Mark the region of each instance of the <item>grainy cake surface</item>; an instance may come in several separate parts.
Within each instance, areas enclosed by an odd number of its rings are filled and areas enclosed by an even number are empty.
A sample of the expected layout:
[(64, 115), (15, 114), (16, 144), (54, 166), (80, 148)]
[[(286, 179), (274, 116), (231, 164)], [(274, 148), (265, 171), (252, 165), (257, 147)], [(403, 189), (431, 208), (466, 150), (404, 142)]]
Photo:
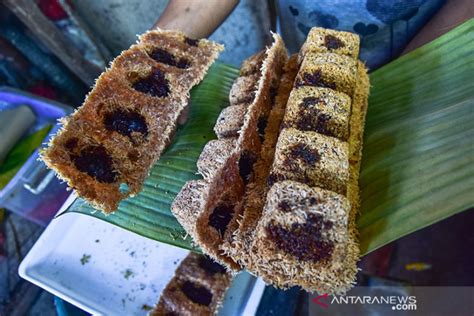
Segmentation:
[(232, 277), (226, 270), (226, 269), (206, 256), (190, 253), (181, 263), (177, 269), (173, 278), (164, 290), (157, 305), (149, 314), (155, 316), (162, 315), (215, 315), (222, 303), (226, 291), (230, 285)]
[(274, 157), (275, 147), (277, 141), (281, 123), (285, 112), (285, 107), (298, 69), (297, 64), (297, 55), (292, 55), (286, 64), (281, 79), (276, 96), (274, 105), (268, 118), (268, 124), (265, 129), (264, 134), (264, 141), (261, 150), (260, 156), (254, 166), (254, 179), (247, 185), (245, 195), (241, 204), (238, 205), (236, 212), (240, 214), (239, 225), (232, 234), (227, 237), (221, 247), (224, 252), (252, 272), (252, 261), (254, 252), (251, 248), (256, 227), (260, 218), (268, 188), (267, 183), (268, 174)]
[(336, 53), (342, 55), (347, 55), (357, 60), (359, 53), (360, 41), (358, 35), (353, 33), (315, 27), (309, 31), (307, 38), (300, 51), (299, 56), (300, 63), (308, 52), (327, 53), (327, 52)]
[(258, 158), (261, 146), (261, 132), (264, 127), (275, 97), (274, 92), (278, 87), (283, 65), (287, 59), (286, 50), (280, 37), (275, 35), (273, 45), (266, 50), (253, 56), (243, 63), (241, 75), (235, 82), (230, 93), (229, 100), (231, 105), (223, 110), (215, 126), (215, 130), (219, 139), (208, 143), (198, 161), (198, 169), (205, 179), (200, 182), (206, 189), (202, 199), (205, 203), (193, 204), (200, 208), (194, 211), (192, 216), (186, 216), (191, 213), (185, 201), (194, 200), (189, 196), (192, 192), (185, 186), (173, 203), (172, 210), (178, 220), (206, 254), (233, 270), (240, 270), (240, 265), (222, 251), (219, 247), (238, 226), (239, 211), (245, 187), (254, 176), (253, 171), (253, 165)]
[(351, 111), (351, 100), (346, 94), (337, 92), (332, 89), (306, 86), (293, 90), (288, 101), (284, 125), (285, 128), (293, 127), (301, 131), (314, 131), (328, 136), (332, 136), (345, 141), (349, 136), (349, 123)]
[[(266, 282), (281, 288), (299, 286), (306, 290), (324, 293), (343, 293), (352, 287), (356, 276), (359, 253), (355, 218), (359, 207), (359, 191), (358, 182), (364, 125), (369, 88), (369, 82), (365, 66), (357, 59), (360, 39), (354, 34), (316, 28), (311, 31), (299, 55), (289, 59), (281, 76), (271, 72), (264, 76), (267, 80), (260, 79), (252, 102), (249, 106), (243, 95), (251, 93), (251, 79), (237, 79), (230, 97), (234, 105), (223, 111), (215, 129), (220, 139), (206, 146), (199, 169), (209, 183), (207, 193), (200, 198), (204, 203), (194, 205), (202, 210), (192, 215), (197, 217), (196, 226), (187, 230), (198, 235), (194, 238), (204, 251), (214, 256), (232, 268), (228, 260), (263, 278)], [(263, 74), (270, 59), (259, 54), (242, 64), (241, 75), (256, 76), (255, 65), (262, 65)], [(188, 192), (180, 205), (193, 200)], [(219, 230), (218, 238), (203, 238), (215, 234), (212, 228)], [(184, 217), (191, 212), (185, 208), (177, 218)], [(237, 155), (227, 149), (233, 146), (237, 148)], [(238, 172), (239, 176), (230, 181), (230, 175)], [(218, 143), (231, 138), (227, 146)], [(261, 98), (263, 91), (267, 91), (267, 98)], [(217, 221), (226, 225), (214, 226)], [(185, 227), (192, 221), (187, 219)]]
[[(63, 127), (50, 142), (49, 146), (42, 154), (42, 158), (48, 166), (56, 171), (59, 177), (65, 180), (70, 187), (96, 207), (107, 213), (113, 212), (121, 200), (138, 193), (154, 162), (158, 159), (174, 132), (179, 115), (186, 105), (190, 89), (201, 81), (208, 69), (222, 49), (222, 46), (207, 40), (191, 40), (181, 33), (172, 31), (154, 30), (142, 35), (138, 43), (125, 51), (112, 62), (109, 69), (98, 78), (94, 87), (81, 107), (69, 117), (62, 121)], [(120, 191), (121, 184), (127, 184), (128, 190)]]
[(307, 53), (301, 65), (301, 67), (295, 82), (295, 87), (308, 86), (323, 87), (332, 89), (346, 94), (352, 97), (356, 83), (357, 77), (357, 64), (355, 60), (349, 57), (336, 54)]
[(295, 180), (313, 186), (317, 186), (331, 190), (341, 194), (345, 194), (349, 175), (349, 156), (348, 144), (335, 138), (323, 135), (316, 132), (307, 131), (303, 132), (293, 128), (284, 128), (280, 134), (276, 148), (275, 156), (273, 166), (269, 178), (270, 185), (275, 182), (285, 180)]
[(225, 138), (234, 136), (238, 136), (238, 133), (242, 127), (244, 120), (245, 115), (247, 111), (249, 104), (241, 103), (242, 104), (232, 105), (227, 107), (222, 110), (220, 114), (214, 127), (214, 130), (218, 138)]
[(345, 285), (339, 279), (339, 275), (345, 273), (345, 263), (349, 236), (348, 229), (348, 215), (350, 208), (350, 203), (344, 196), (330, 191), (292, 181), (285, 181), (275, 184), (269, 191), (268, 198), (256, 231), (253, 248), (258, 258), (272, 258), (263, 264), (258, 264), (258, 271), (265, 281), (284, 287), (297, 285), (309, 290), (318, 290), (325, 289), (331, 292)]
[[(224, 248), (251, 271), (275, 286), (285, 288), (298, 285), (307, 290), (322, 293), (344, 293), (353, 285), (357, 271), (356, 263), (359, 256), (355, 219), (359, 204), (358, 171), (360, 166), (361, 148), (369, 85), (367, 73), (363, 64), (350, 58), (352, 52), (342, 50), (335, 54), (324, 48), (320, 49), (310, 43), (310, 37), (304, 46), (313, 48), (300, 56), (301, 65), (285, 114), (266, 188), (256, 185), (252, 197), (263, 196), (263, 213), (252, 211), (257, 227), (243, 238), (239, 238), (239, 227), (233, 243), (250, 254), (235, 255), (231, 248)], [(315, 29), (311, 38), (323, 39), (327, 31)], [(332, 32), (330, 36), (345, 37), (344, 33)], [(247, 205), (262, 205), (262, 198), (257, 198), (257, 203)], [(324, 114), (321, 124), (320, 115)], [(244, 215), (250, 210), (245, 208)], [(358, 48), (358, 44), (349, 46)]]

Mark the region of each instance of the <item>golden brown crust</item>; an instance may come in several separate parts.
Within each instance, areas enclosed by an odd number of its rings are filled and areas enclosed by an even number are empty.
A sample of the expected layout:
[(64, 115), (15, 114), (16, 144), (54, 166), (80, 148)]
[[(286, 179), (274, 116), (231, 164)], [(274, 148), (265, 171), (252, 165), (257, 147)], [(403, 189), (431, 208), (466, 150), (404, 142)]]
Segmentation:
[[(112, 62), (110, 68), (101, 75), (82, 106), (68, 118), (63, 120), (63, 127), (50, 142), (49, 147), (42, 154), (42, 158), (49, 167), (55, 170), (62, 179), (81, 196), (106, 213), (114, 212), (121, 200), (138, 193), (153, 163), (158, 159), (174, 132), (179, 115), (186, 106), (190, 88), (201, 81), (208, 69), (223, 47), (208, 40), (190, 41), (181, 33), (172, 31), (154, 30), (141, 35), (139, 42), (124, 52)], [(128, 186), (126, 191), (119, 190), (122, 183)]]
[[(223, 110), (215, 127), (219, 140), (208, 143), (198, 162), (199, 172), (205, 177), (202, 181), (208, 183), (205, 195), (205, 203), (200, 203), (200, 208), (193, 217), (182, 216), (183, 212), (188, 214), (186, 203), (180, 202), (192, 200), (186, 193), (181, 192), (175, 200), (172, 206), (172, 210), (178, 220), (185, 228), (191, 226), (187, 231), (206, 254), (233, 270), (240, 270), (240, 266), (219, 248), (222, 243), (238, 226), (238, 213), (234, 210), (240, 206), (246, 183), (254, 176), (250, 173), (253, 164), (258, 157), (261, 145), (259, 130), (259, 124), (266, 119), (273, 102), (273, 92), (277, 87), (283, 65), (287, 60), (286, 50), (280, 37), (275, 35), (275, 43), (262, 54), (256, 54), (243, 63), (243, 75), (236, 80), (230, 94), (231, 106)], [(229, 139), (236, 140), (229, 146), (224, 145), (229, 143)], [(251, 100), (245, 99), (249, 94), (251, 94)]]
[(347, 56), (338, 55), (334, 53), (315, 53), (311, 52), (306, 54), (296, 79), (295, 82), (295, 87), (308, 86), (323, 87), (332, 89), (346, 94), (352, 98), (357, 79), (357, 64), (355, 60)]
[(284, 128), (280, 134), (276, 148), (274, 161), (270, 175), (270, 186), (273, 182), (285, 180), (293, 180), (313, 186), (317, 186), (341, 194), (345, 194), (349, 175), (348, 144), (335, 138), (311, 131), (302, 131), (292, 128)]
[(226, 272), (225, 268), (214, 262), (210, 259), (202, 255), (190, 253), (181, 263), (177, 269), (173, 278), (164, 289), (156, 306), (150, 313), (150, 315), (168, 315), (172, 313), (179, 315), (215, 315), (222, 304), (223, 299), (226, 292), (231, 283), (232, 277), (230, 273)]
[(358, 59), (360, 42), (358, 35), (353, 33), (321, 28), (317, 27), (313, 27), (308, 34), (307, 38), (300, 51), (298, 59), (300, 63), (308, 52), (325, 53), (335, 53), (341, 55), (346, 55), (355, 59)]
[(242, 127), (244, 120), (245, 115), (249, 104), (241, 103), (242, 104), (232, 105), (227, 107), (222, 110), (220, 114), (214, 127), (214, 130), (219, 139), (220, 138), (237, 137), (239, 132)]
[[(347, 112), (347, 105), (344, 105), (345, 110), (341, 111), (341, 101), (336, 106), (326, 107), (325, 112), (331, 116), (342, 115), (344, 120), (349, 123), (349, 135), (346, 144), (343, 133), (330, 136), (323, 130), (312, 131), (295, 124), (285, 124), (278, 143), (272, 170), (275, 176), (270, 175), (270, 190), (266, 197), (264, 212), (260, 219), (250, 248), (252, 252), (251, 270), (273, 285), (285, 288), (297, 285), (307, 290), (323, 293), (344, 293), (353, 285), (357, 271), (356, 263), (359, 256), (355, 218), (359, 205), (358, 173), (361, 157), (361, 146), (369, 87), (367, 73), (362, 63), (347, 62), (347, 57), (321, 56), (318, 50), (313, 47), (319, 56), (312, 52), (306, 52), (295, 86), (298, 102), (303, 102), (304, 93), (298, 93), (298, 89), (312, 89), (329, 94), (333, 97), (339, 96), (339, 100), (348, 99), (348, 96), (340, 98), (345, 93), (349, 93), (352, 98), (352, 112)], [(328, 71), (323, 72), (324, 83), (334, 83), (332, 89), (323, 85), (298, 82), (308, 70), (323, 69), (324, 62)], [(293, 153), (297, 155), (296, 159), (287, 159), (290, 146), (298, 146)], [(299, 171), (290, 173), (286, 164), (296, 162)], [(290, 109), (285, 115), (285, 123), (294, 118), (294, 112)], [(307, 165), (303, 167), (300, 160), (306, 160)], [(282, 170), (287, 172), (281, 176)], [(339, 135), (340, 139), (332, 138)]]
[[(250, 175), (246, 181), (230, 181), (210, 167), (202, 167), (206, 180), (211, 178), (221, 184), (218, 190), (209, 192), (201, 198), (210, 205), (217, 205), (219, 199), (231, 200), (233, 214), (225, 234), (209, 248), (209, 242), (194, 238), (205, 251), (216, 253), (216, 246), (221, 252), (218, 256), (239, 264), (250, 272), (260, 276), (267, 282), (281, 288), (300, 286), (306, 290), (327, 293), (343, 293), (353, 285), (357, 271), (356, 263), (359, 256), (355, 219), (359, 206), (358, 174), (360, 166), (363, 132), (369, 87), (368, 77), (364, 65), (355, 59), (358, 53), (358, 37), (352, 34), (321, 29), (313, 29), (300, 54), (300, 69), (295, 55), (286, 65), (283, 76), (274, 76), (267, 81), (278, 87), (273, 108), (266, 103), (258, 103), (259, 93), (255, 94), (257, 101), (249, 105), (242, 124), (242, 115), (228, 115), (232, 122), (230, 130), (235, 131), (235, 126), (243, 126), (237, 133), (231, 132), (234, 138), (238, 135), (235, 146), (253, 154), (256, 162), (251, 164)], [(209, 213), (199, 212), (196, 227), (189, 230), (202, 230), (202, 234), (209, 234), (208, 224)], [(263, 136), (263, 143), (258, 139), (255, 126), (262, 117), (268, 120)], [(209, 163), (215, 159), (212, 154), (218, 152), (212, 143), (204, 155)], [(223, 164), (219, 168), (230, 170), (227, 175), (236, 172), (236, 158), (231, 165)], [(240, 73), (255, 74), (249, 66), (258, 62), (244, 62), (246, 69)], [(244, 80), (239, 80), (238, 85), (245, 89)], [(251, 112), (257, 107), (262, 110), (258, 112)], [(327, 47), (321, 47), (322, 40)], [(224, 157), (224, 149), (219, 155)], [(234, 96), (239, 94), (236, 88)], [(227, 138), (220, 137), (219, 142)]]
[(351, 109), (351, 99), (346, 94), (337, 92), (328, 88), (321, 88), (308, 86), (304, 86), (297, 89), (293, 90), (287, 105), (284, 126), (287, 128), (292, 127), (304, 131), (312, 131), (337, 138), (346, 141), (349, 136), (349, 121)]
[(277, 183), (270, 189), (265, 207), (257, 228), (253, 245), (255, 261), (258, 273), (265, 281), (284, 288), (298, 285), (309, 291), (316, 290), (321, 293), (339, 291), (343, 285), (339, 277), (345, 273), (346, 267), (348, 239), (348, 213), (351, 207), (347, 198), (342, 195), (326, 190), (293, 181), (284, 181)]
[(285, 113), (285, 107), (298, 69), (297, 64), (297, 56), (293, 55), (289, 59), (285, 66), (278, 89), (274, 104), (268, 118), (268, 123), (264, 132), (264, 139), (259, 158), (254, 166), (254, 171), (253, 180), (247, 185), (245, 195), (242, 202), (237, 205), (236, 212), (241, 217), (238, 221), (238, 226), (232, 234), (228, 236), (221, 246), (221, 248), (225, 253), (250, 271), (252, 271), (252, 251), (250, 247), (256, 227), (260, 218), (268, 188), (267, 183), (268, 174), (274, 158), (275, 148), (282, 120)]

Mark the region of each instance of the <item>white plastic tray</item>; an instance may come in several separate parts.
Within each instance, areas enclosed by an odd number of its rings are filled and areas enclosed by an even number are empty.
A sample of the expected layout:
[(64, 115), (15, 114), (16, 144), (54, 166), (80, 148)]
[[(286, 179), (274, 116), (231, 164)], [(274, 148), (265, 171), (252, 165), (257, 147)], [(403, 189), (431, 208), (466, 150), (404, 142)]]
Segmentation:
[[(182, 259), (187, 255), (188, 251), (148, 239), (87, 215), (68, 213), (54, 219), (41, 236), (20, 265), (19, 272), (21, 277), (92, 314), (121, 315), (147, 315), (147, 307), (154, 305)], [(220, 312), (221, 315), (254, 315), (264, 289), (264, 284), (247, 273), (240, 273), (234, 280), (232, 286), (228, 292), (223, 307)]]

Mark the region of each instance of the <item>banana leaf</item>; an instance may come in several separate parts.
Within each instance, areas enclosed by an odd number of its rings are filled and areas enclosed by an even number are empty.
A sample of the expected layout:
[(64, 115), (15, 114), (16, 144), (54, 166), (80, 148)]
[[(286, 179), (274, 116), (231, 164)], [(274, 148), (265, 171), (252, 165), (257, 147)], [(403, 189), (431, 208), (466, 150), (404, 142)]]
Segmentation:
[(23, 138), (13, 147), (5, 158), (4, 162), (0, 164), (0, 189), (3, 189), (18, 171), (34, 151), (34, 150), (38, 148), (44, 140), (52, 126), (48, 125), (39, 130), (34, 133)]
[[(370, 75), (372, 87), (367, 118), (361, 178), (362, 208), (357, 222), (360, 233), (361, 253), (366, 254), (396, 239), (474, 206), (474, 196), (471, 191), (474, 183), (473, 155), (474, 121), (473, 113), (474, 99), (472, 50), (474, 21), (470, 20), (445, 35), (377, 70)], [(91, 215), (152, 239), (194, 250), (192, 243), (170, 212), (170, 205), (182, 186), (187, 180), (197, 178), (196, 162), (205, 143), (215, 137), (212, 128), (221, 109), (227, 105), (227, 96), (233, 80), (239, 74), (236, 69), (223, 64), (216, 64), (211, 69), (203, 82), (191, 91), (192, 110), (187, 124), (178, 130), (173, 143), (154, 167), (141, 193), (122, 202), (117, 212), (108, 216), (96, 211), (80, 198), (67, 210)]]

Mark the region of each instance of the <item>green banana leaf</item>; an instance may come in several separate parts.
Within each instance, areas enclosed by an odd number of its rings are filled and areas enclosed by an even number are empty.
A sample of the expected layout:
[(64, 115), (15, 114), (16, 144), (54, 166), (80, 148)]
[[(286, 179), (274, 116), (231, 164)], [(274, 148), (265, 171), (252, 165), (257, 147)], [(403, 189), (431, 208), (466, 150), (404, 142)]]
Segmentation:
[(14, 146), (5, 158), (4, 162), (0, 164), (0, 189), (4, 188), (26, 161), (30, 156), (41, 144), (51, 128), (51, 124), (42, 128), (34, 133), (23, 138)]
[[(474, 100), (472, 50), (474, 21), (471, 20), (432, 42), (396, 60), (371, 74), (372, 86), (365, 135), (364, 155), (361, 174), (362, 207), (358, 222), (362, 255), (366, 254), (396, 239), (462, 211), (474, 205), (474, 196), (471, 192), (474, 178), (473, 155), (474, 124), (473, 111)], [(121, 203), (118, 211), (112, 215), (106, 216), (91, 207), (79, 198), (67, 211), (89, 214), (149, 238), (193, 250), (192, 242), (170, 212), (170, 205), (182, 186), (187, 180), (196, 178), (196, 162), (205, 143), (215, 137), (212, 128), (221, 109), (227, 105), (227, 96), (233, 80), (238, 74), (237, 69), (221, 64), (215, 64), (201, 84), (192, 90), (191, 97), (193, 106), (188, 123), (178, 130), (173, 143), (154, 167), (140, 194)]]

